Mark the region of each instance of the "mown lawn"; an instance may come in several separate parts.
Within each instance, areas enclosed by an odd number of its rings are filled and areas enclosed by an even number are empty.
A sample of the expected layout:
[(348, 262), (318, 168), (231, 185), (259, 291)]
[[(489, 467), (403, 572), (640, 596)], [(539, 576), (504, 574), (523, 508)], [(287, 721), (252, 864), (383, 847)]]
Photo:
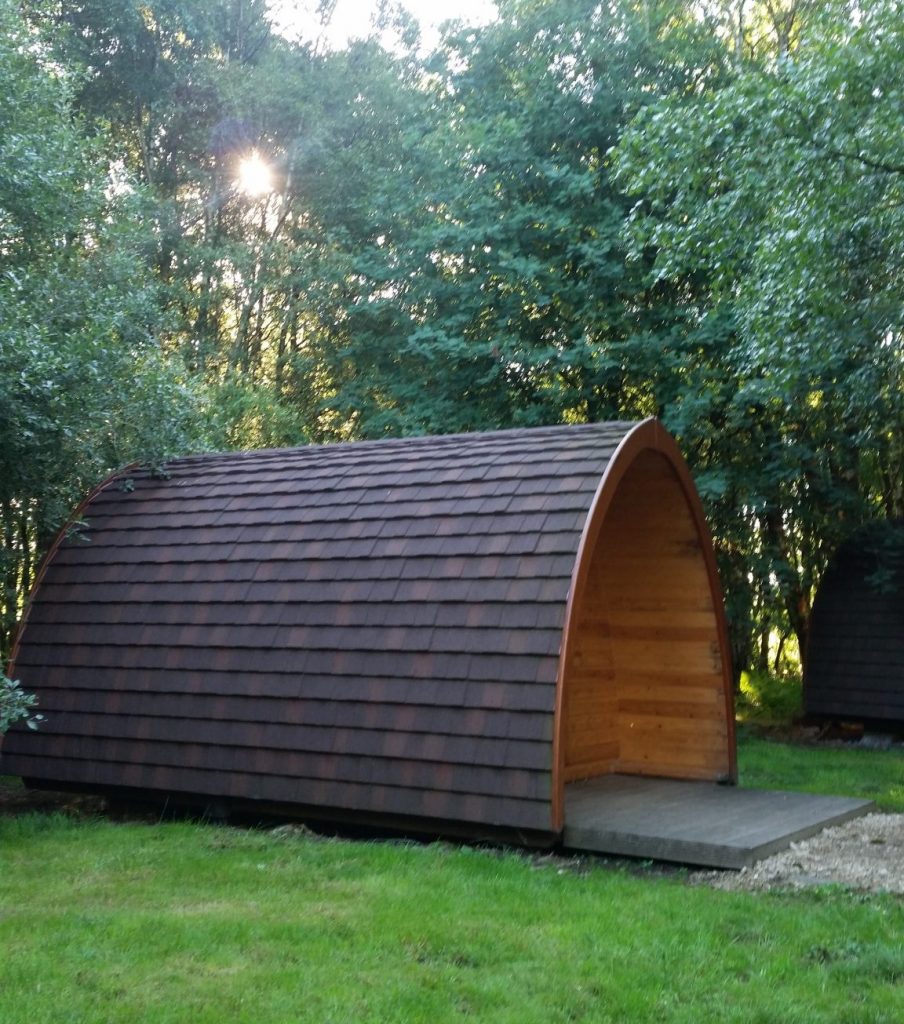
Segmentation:
[(869, 750), (852, 746), (848, 748), (822, 745), (804, 745), (781, 743), (741, 735), (738, 746), (739, 780), (741, 785), (752, 788), (792, 790), (832, 795), (847, 795), (875, 801), (878, 809), (887, 812), (904, 812), (904, 754), (900, 747), (885, 751)]
[[(31, 814), (0, 819), (0, 1024), (116, 1024), (128, 1022), (285, 1024), (289, 1022), (439, 1022), (464, 1020), (511, 1022), (687, 1022), (897, 1024), (904, 1018), (904, 900), (859, 895), (832, 888), (794, 894), (733, 894), (689, 886), (685, 876), (584, 865), (465, 847), (332, 840), (184, 823), (138, 824)], [(742, 771), (753, 775), (780, 764), (780, 747), (742, 744)], [(871, 752), (856, 764), (863, 777), (885, 758)], [(804, 752), (802, 775), (822, 768)]]

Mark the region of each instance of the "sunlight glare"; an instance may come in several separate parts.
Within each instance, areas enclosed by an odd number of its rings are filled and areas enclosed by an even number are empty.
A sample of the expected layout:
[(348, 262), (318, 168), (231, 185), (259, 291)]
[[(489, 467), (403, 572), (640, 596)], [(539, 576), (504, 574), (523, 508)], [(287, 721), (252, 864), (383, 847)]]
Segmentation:
[(239, 165), (238, 186), (241, 191), (250, 197), (259, 197), (271, 192), (273, 188), (271, 167), (265, 162), (257, 151), (252, 151), (250, 155), (243, 159)]

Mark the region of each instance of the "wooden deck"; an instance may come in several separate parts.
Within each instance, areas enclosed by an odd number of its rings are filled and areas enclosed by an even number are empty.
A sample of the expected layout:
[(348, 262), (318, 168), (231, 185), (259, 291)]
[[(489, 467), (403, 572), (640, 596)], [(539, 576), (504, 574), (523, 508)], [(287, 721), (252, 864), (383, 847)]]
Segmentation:
[(754, 790), (703, 782), (670, 780), (611, 774), (566, 786), (564, 845), (570, 849), (721, 868), (740, 869), (826, 827), (862, 815), (873, 808), (872, 802), (850, 798)]

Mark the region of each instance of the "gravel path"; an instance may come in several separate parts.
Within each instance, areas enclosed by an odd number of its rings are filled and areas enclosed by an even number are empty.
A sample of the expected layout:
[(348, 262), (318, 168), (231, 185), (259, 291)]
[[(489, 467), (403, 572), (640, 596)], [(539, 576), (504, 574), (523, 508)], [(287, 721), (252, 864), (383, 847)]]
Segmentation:
[(887, 814), (873, 813), (838, 826), (828, 828), (809, 839), (794, 843), (789, 849), (762, 860), (743, 870), (694, 872), (690, 877), (691, 882), (725, 890), (765, 890), (777, 888), (800, 888), (828, 884), (836, 884), (859, 890), (904, 894), (904, 814)]

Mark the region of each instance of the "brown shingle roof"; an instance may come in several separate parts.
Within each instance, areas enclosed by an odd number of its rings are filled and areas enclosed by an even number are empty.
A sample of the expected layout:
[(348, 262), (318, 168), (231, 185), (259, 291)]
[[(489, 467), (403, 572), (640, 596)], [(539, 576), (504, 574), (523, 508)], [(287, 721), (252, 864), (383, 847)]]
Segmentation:
[(89, 529), (61, 543), (36, 590), (14, 667), (26, 688), (38, 692), (46, 721), (38, 733), (15, 730), (4, 741), (3, 770), (46, 780), (234, 797), (539, 830), (549, 830), (556, 680), (567, 597), (584, 524), (607, 464), (631, 425), (613, 423), (185, 458), (170, 464), (166, 480), (137, 471), (109, 482), (83, 509)]

